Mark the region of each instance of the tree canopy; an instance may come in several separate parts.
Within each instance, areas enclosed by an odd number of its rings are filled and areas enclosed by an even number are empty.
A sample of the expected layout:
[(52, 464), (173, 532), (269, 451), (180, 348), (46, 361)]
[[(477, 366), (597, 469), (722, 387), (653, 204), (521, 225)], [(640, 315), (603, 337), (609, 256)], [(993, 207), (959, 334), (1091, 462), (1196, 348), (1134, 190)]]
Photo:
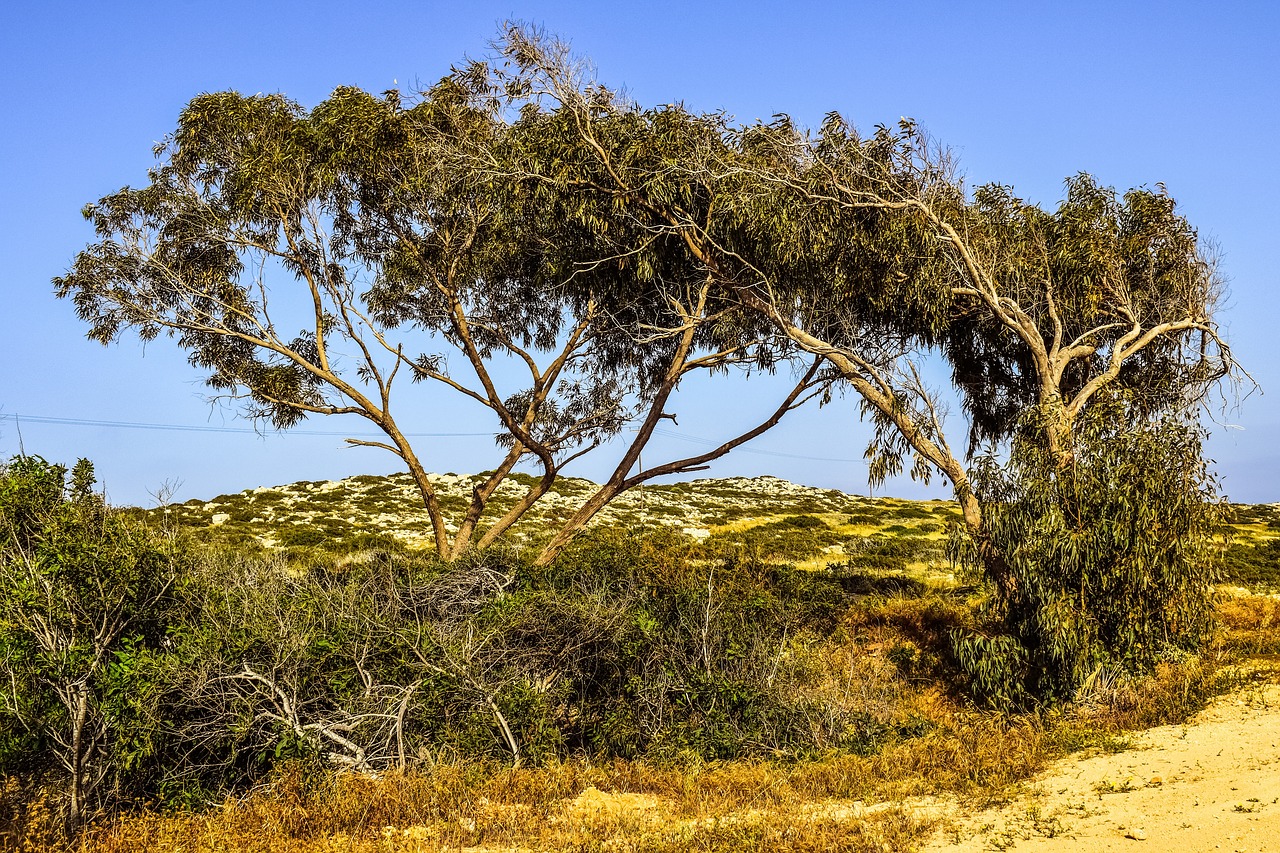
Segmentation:
[[(971, 531), (981, 531), (981, 511), (968, 474), (966, 458), (989, 443), (1007, 443), (1032, 407), (1050, 407), (1053, 416), (1037, 419), (1041, 436), (1064, 465), (1070, 459), (1072, 424), (1103, 388), (1125, 392), (1130, 405), (1147, 414), (1195, 406), (1236, 368), (1215, 319), (1223, 289), (1211, 259), (1163, 186), (1119, 195), (1084, 173), (1068, 179), (1066, 197), (1054, 212), (1026, 202), (1005, 185), (966, 188), (950, 157), (907, 119), (864, 136), (833, 112), (816, 132), (805, 132), (786, 116), (737, 127), (722, 113), (692, 114), (677, 104), (644, 109), (593, 81), (558, 40), (514, 26), (501, 44), (503, 61), (473, 64), (459, 73), (475, 102), (504, 98), (516, 139), (537, 135), (520, 175), (575, 199), (583, 227), (632, 237), (623, 250), (641, 252), (664, 237), (676, 237), (716, 298), (769, 325), (789, 346), (822, 357), (858, 397), (877, 429), (868, 456), (873, 481), (901, 472), (907, 460), (918, 478), (940, 474), (954, 485)], [(966, 451), (952, 449), (937, 398), (921, 381), (916, 362), (931, 355), (946, 359), (968, 418)], [(642, 223), (640, 235), (613, 228), (617, 220)]]
[[(952, 484), (974, 552), (1024, 641), (1034, 579), (1008, 520), (1050, 493), (1063, 499), (1062, 512), (1094, 531), (1113, 523), (1122, 506), (1065, 485), (1157, 477), (1115, 466), (1111, 451), (1137, 435), (1135, 458), (1198, 460), (1197, 406), (1238, 369), (1216, 322), (1223, 289), (1211, 256), (1163, 186), (1118, 193), (1084, 173), (1071, 177), (1056, 210), (1029, 203), (1005, 185), (966, 186), (950, 156), (908, 119), (862, 134), (833, 112), (812, 132), (785, 116), (738, 126), (724, 113), (694, 113), (679, 104), (642, 107), (596, 81), (562, 41), (511, 25), (489, 59), (465, 64), (411, 101), (344, 88), (309, 112), (281, 96), (203, 95), (187, 105), (145, 188), (124, 190), (85, 208), (100, 237), (55, 284), (103, 343), (131, 330), (144, 340), (171, 333), (215, 389), (244, 402), (248, 413), (285, 428), (312, 414), (358, 414), (385, 432), (386, 441), (350, 440), (396, 453), (415, 477), (442, 557), (491, 544), (548, 490), (565, 464), (632, 429), (615, 472), (550, 539), (540, 558), (548, 562), (613, 496), (651, 477), (692, 471), (765, 431), (806, 400), (848, 391), (875, 428), (866, 453), (873, 482), (904, 471), (924, 480), (939, 475)], [(420, 456), (395, 418), (392, 389), (401, 375), (460, 395), (492, 413), (501, 459), (454, 524), (446, 519)], [(639, 458), (682, 380), (694, 372), (776, 370), (784, 365), (798, 378), (768, 417), (705, 453), (637, 470)], [(1213, 500), (1210, 481), (1196, 474), (1145, 500), (1188, 542), (1210, 529), (1189, 507)], [(1133, 583), (1170, 562), (1165, 552), (1112, 539), (1092, 557), (1099, 572), (1122, 564), (1121, 551), (1146, 555), (1119, 575)], [(919, 368), (930, 357), (947, 363), (964, 410), (960, 441)], [(495, 490), (524, 458), (542, 474), (508, 513), (480, 524)], [(1007, 481), (990, 473), (995, 458), (1008, 459)], [(503, 386), (512, 364), (524, 379)]]
[[(106, 343), (131, 330), (144, 340), (171, 334), (216, 391), (243, 403), (246, 413), (286, 429), (309, 415), (357, 414), (385, 433), (386, 441), (348, 440), (388, 450), (402, 459), (419, 486), (438, 550), (451, 555), (495, 541), (548, 490), (564, 465), (632, 428), (619, 469), (555, 540), (548, 557), (617, 493), (651, 477), (693, 470), (757, 435), (832, 382), (814, 360), (767, 418), (705, 453), (634, 470), (669, 398), (685, 375), (738, 368), (773, 370), (791, 349), (767, 324), (718, 297), (675, 242), (626, 217), (596, 218), (570, 194), (524, 178), (524, 164), (547, 153), (538, 146), (547, 129), (528, 117), (512, 123), (467, 87), (460, 75), (442, 81), (407, 107), (394, 92), (380, 97), (344, 88), (309, 112), (281, 96), (203, 95), (187, 105), (145, 188), (120, 190), (84, 210), (100, 237), (56, 283), (59, 295), (72, 297), (93, 338)], [(500, 460), (459, 519), (447, 520), (420, 456), (398, 421), (392, 395), (401, 376), (460, 395), (494, 415)], [(477, 532), (492, 495), (522, 459), (531, 459), (543, 474), (507, 512)]]

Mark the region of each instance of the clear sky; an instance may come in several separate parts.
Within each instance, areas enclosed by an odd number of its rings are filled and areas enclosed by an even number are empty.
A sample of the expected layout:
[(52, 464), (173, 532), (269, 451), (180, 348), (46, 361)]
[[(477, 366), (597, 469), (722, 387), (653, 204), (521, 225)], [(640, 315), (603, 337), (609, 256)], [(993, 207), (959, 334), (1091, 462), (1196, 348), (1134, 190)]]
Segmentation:
[[(1280, 502), (1280, 371), (1273, 356), (1280, 328), (1280, 300), (1274, 256), (1280, 244), (1280, 49), (1280, 5), (1272, 2), (790, 2), (422, 2), (14, 2), (0, 17), (0, 258), (0, 416), (20, 415), (24, 450), (59, 462), (91, 457), (114, 502), (147, 504), (164, 482), (180, 482), (179, 501), (263, 485), (395, 470), (395, 460), (377, 450), (343, 448), (339, 434), (364, 424), (312, 419), (305, 429), (325, 434), (253, 435), (233, 412), (208, 405), (199, 375), (163, 340), (144, 348), (132, 339), (107, 349), (88, 342), (70, 304), (52, 298), (50, 281), (93, 236), (78, 213), (83, 205), (126, 184), (143, 184), (153, 145), (165, 137), (188, 99), (207, 91), (282, 92), (310, 107), (340, 84), (373, 91), (430, 84), (463, 58), (483, 54), (501, 19), (515, 18), (546, 26), (595, 62), (601, 80), (645, 104), (683, 101), (692, 109), (723, 109), (744, 122), (786, 111), (810, 126), (834, 109), (863, 129), (910, 115), (956, 152), (971, 184), (997, 180), (1048, 206), (1058, 202), (1064, 177), (1083, 170), (1120, 189), (1163, 182), (1204, 237), (1219, 244), (1232, 292), (1223, 320), (1238, 357), (1269, 394), (1254, 394), (1214, 428), (1209, 449), (1232, 500)], [(774, 474), (805, 483), (866, 494), (865, 436), (852, 399), (797, 417), (714, 467), (713, 475)], [(766, 407), (776, 383), (727, 383), (687, 388), (675, 408), (681, 421), (645, 455), (645, 464), (726, 434)], [(429, 468), (469, 473), (493, 466), (496, 456), (491, 438), (457, 436), (423, 440)], [(420, 432), (485, 432), (490, 423), (417, 407), (405, 429)], [(226, 432), (135, 429), (49, 423), (41, 418), (228, 428)], [(10, 416), (0, 422), (0, 457), (18, 452), (20, 433)], [(904, 496), (943, 494), (896, 480), (881, 491)], [(599, 477), (603, 462), (566, 472)]]

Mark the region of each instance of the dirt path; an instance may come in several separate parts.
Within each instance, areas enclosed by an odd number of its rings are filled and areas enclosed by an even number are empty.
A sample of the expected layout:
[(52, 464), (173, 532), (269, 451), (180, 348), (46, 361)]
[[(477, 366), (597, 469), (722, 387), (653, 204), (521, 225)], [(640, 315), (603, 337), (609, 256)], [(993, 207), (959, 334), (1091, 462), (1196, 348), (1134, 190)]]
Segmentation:
[(1154, 729), (1132, 736), (1133, 749), (1119, 753), (1061, 759), (1033, 781), (1027, 792), (1003, 807), (976, 812), (955, 804), (919, 804), (922, 812), (949, 816), (952, 827), (935, 835), (926, 851), (1131, 851), (1185, 853), (1220, 850), (1265, 853), (1280, 851), (1280, 685), (1270, 685), (1223, 696), (1188, 724)]

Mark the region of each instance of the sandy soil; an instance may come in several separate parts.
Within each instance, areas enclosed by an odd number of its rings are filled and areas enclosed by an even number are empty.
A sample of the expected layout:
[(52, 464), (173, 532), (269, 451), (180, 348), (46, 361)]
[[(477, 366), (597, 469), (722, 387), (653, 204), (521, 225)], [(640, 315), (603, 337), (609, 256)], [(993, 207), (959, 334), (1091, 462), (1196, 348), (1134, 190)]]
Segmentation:
[(1223, 696), (1186, 725), (1157, 728), (1130, 737), (1133, 748), (1120, 753), (1070, 757), (1055, 763), (1012, 801), (997, 808), (978, 810), (956, 803), (938, 802), (913, 804), (922, 815), (942, 816), (948, 827), (936, 833), (926, 851), (1131, 851), (1193, 853), (1218, 850), (1257, 853), (1280, 850), (1280, 685), (1271, 685)]

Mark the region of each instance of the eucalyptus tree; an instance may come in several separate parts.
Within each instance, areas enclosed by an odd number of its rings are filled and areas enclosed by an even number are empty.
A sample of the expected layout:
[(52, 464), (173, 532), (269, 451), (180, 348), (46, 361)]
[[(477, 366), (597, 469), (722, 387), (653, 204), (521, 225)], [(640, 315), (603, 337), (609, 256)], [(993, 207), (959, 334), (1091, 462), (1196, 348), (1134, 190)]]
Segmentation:
[[(1066, 462), (1073, 422), (1102, 389), (1121, 390), (1145, 412), (1201, 400), (1236, 368), (1215, 319), (1223, 289), (1211, 259), (1163, 186), (1130, 190), (1122, 196), (1083, 173), (1066, 180), (1066, 198), (1052, 212), (1027, 202), (1003, 185), (984, 185), (965, 195), (948, 162), (909, 121), (892, 134), (881, 129), (874, 141), (863, 140), (841, 120), (829, 121), (818, 141), (798, 140), (816, 153), (806, 175), (789, 177), (789, 187), (805, 198), (850, 210), (878, 210), (914, 219), (929, 236), (936, 256), (937, 296), (944, 298), (947, 322), (936, 344), (951, 366), (971, 421), (970, 446), (1008, 439), (1021, 413), (1034, 406), (1054, 407), (1058, 416), (1040, 424), (1046, 444)], [(893, 148), (888, 164), (878, 154), (887, 140)], [(895, 179), (895, 173), (922, 177), (920, 184)]]
[[(563, 43), (518, 25), (505, 32), (499, 59), (466, 67), (459, 75), (472, 86), (472, 98), (502, 97), (519, 116), (512, 135), (540, 154), (524, 163), (519, 173), (537, 192), (572, 197), (575, 213), (587, 229), (612, 228), (619, 221), (638, 224), (631, 244), (618, 250), (642, 253), (659, 244), (683, 249), (683, 261), (716, 305), (732, 306), (733, 316), (753, 328), (770, 327), (788, 346), (821, 359), (862, 400), (865, 411), (877, 420), (877, 437), (870, 451), (873, 478), (883, 479), (901, 467), (902, 447), (916, 453), (915, 473), (926, 478), (939, 469), (967, 495), (967, 474), (934, 422), (909, 356), (941, 343), (950, 318), (946, 263), (919, 217), (901, 216), (892, 208), (856, 207), (820, 196), (812, 183), (841, 123), (832, 116), (818, 141), (810, 141), (788, 117), (738, 128), (724, 113), (696, 114), (675, 103), (647, 109), (599, 85)], [(938, 173), (898, 169), (899, 140), (884, 129), (864, 144), (863, 155), (878, 166), (855, 177), (896, 184), (902, 194), (938, 193), (963, 207), (964, 197)]]
[[(499, 60), (466, 70), (521, 110), (517, 131), (545, 129), (553, 155), (525, 171), (530, 180), (576, 197), (586, 227), (619, 219), (642, 222), (646, 242), (683, 242), (687, 261), (707, 282), (709, 296), (767, 324), (796, 348), (822, 359), (858, 397), (875, 430), (867, 452), (873, 482), (911, 467), (913, 477), (948, 479), (963, 512), (966, 555), (980, 566), (995, 589), (991, 613), (1008, 643), (966, 645), (975, 676), (982, 667), (1018, 671), (1021, 688), (1037, 696), (1073, 690), (1091, 665), (1149, 665), (1165, 646), (1204, 639), (1206, 622), (1186, 615), (1209, 612), (1212, 549), (1201, 547), (1214, 530), (1215, 486), (1201, 463), (1197, 407), (1239, 371), (1215, 320), (1223, 291), (1211, 257), (1163, 187), (1117, 193), (1084, 174), (1068, 180), (1065, 200), (1053, 211), (1028, 203), (1000, 184), (967, 189), (948, 157), (907, 120), (863, 136), (833, 113), (811, 134), (785, 116), (737, 127), (722, 113), (694, 114), (677, 105), (645, 109), (597, 84), (562, 43), (516, 25), (506, 31)], [(931, 356), (948, 364), (967, 419), (966, 439), (953, 445), (940, 397), (924, 383), (918, 363)], [(1115, 617), (1130, 605), (1138, 616), (1119, 631)], [(1180, 458), (1184, 471), (1163, 471)]]
[[(559, 191), (571, 191), (596, 222), (615, 214), (643, 222), (648, 234), (678, 238), (717, 299), (763, 318), (796, 347), (827, 360), (859, 396), (877, 431), (868, 455), (874, 480), (902, 471), (908, 458), (917, 477), (939, 473), (953, 484), (971, 529), (981, 530), (981, 512), (964, 461), (980, 445), (1008, 441), (1030, 407), (1046, 407), (1053, 416), (1036, 419), (1040, 435), (1063, 465), (1069, 461), (1073, 422), (1103, 389), (1120, 390), (1146, 413), (1199, 402), (1236, 368), (1214, 317), (1223, 291), (1214, 264), (1164, 188), (1130, 190), (1122, 198), (1084, 173), (1067, 181), (1067, 197), (1054, 212), (1023, 201), (1008, 187), (990, 184), (968, 192), (949, 157), (908, 120), (863, 136), (833, 112), (815, 133), (806, 133), (787, 116), (737, 127), (722, 113), (694, 114), (675, 104), (648, 110), (617, 96), (590, 78), (561, 41), (512, 25), (500, 44), (505, 63), (471, 68), (469, 76), (489, 75), (493, 88), (514, 95), (528, 124), (552, 128), (558, 145), (539, 178)], [(933, 352), (947, 359), (968, 418), (967, 446), (955, 451), (945, 434), (942, 408), (921, 379), (915, 361)]]
[(861, 217), (871, 212), (907, 220), (926, 240), (930, 295), (944, 322), (921, 333), (915, 343), (944, 357), (968, 417), (967, 451), (962, 457), (948, 445), (938, 403), (912, 370), (897, 389), (856, 357), (855, 346), (830, 321), (847, 310), (838, 304), (815, 311), (787, 311), (774, 299), (763, 306), (789, 337), (811, 352), (826, 352), (853, 384), (868, 380), (882, 391), (889, 405), (863, 394), (876, 420), (880, 442), (873, 474), (899, 469), (904, 455), (935, 468), (954, 483), (970, 531), (985, 553), (986, 568), (1003, 591), (1010, 594), (1017, 583), (1000, 548), (990, 547), (982, 515), (983, 498), (972, 489), (966, 459), (979, 449), (1006, 446), (1022, 432), (1022, 441), (1042, 444), (1056, 471), (1064, 471), (1092, 452), (1076, 442), (1077, 422), (1099, 400), (1113, 421), (1120, 416), (1113, 400), (1123, 399), (1125, 416), (1155, 422), (1165, 415), (1192, 412), (1237, 369), (1216, 320), (1223, 288), (1212, 261), (1164, 188), (1130, 190), (1121, 197), (1084, 173), (1067, 180), (1066, 197), (1052, 212), (1021, 200), (1007, 186), (987, 185), (965, 194), (944, 156), (933, 151), (911, 122), (864, 140), (838, 119), (831, 119), (814, 141), (795, 138), (802, 151), (790, 162), (804, 164), (790, 175), (766, 174), (803, 200)]
[[(614, 438), (624, 438), (624, 457), (614, 477), (568, 522), (542, 556), (549, 560), (611, 497), (651, 476), (695, 470), (764, 431), (831, 381), (816, 367), (803, 374), (764, 422), (702, 454), (635, 471), (640, 456), (679, 381), (695, 371), (726, 371), (736, 366), (771, 369), (785, 348), (771, 329), (733, 317), (733, 306), (715, 305), (661, 241), (639, 252), (617, 250), (637, 242), (633, 223), (590, 229), (564, 209), (573, 201), (530, 192), (518, 171), (531, 152), (516, 145), (500, 101), (476, 97), (464, 75), (453, 75), (406, 106), (395, 92), (378, 97), (347, 87), (309, 112), (281, 96), (202, 95), (187, 106), (143, 189), (126, 188), (84, 209), (99, 236), (55, 283), (58, 296), (71, 297), (92, 338), (107, 343), (132, 330), (145, 342), (165, 333), (175, 339), (217, 392), (242, 404), (247, 414), (286, 429), (310, 415), (355, 415), (370, 421), (386, 439), (347, 441), (390, 451), (403, 461), (420, 492), (439, 555), (455, 558), (468, 548), (489, 546), (546, 494), (565, 465)], [(452, 528), (420, 454), (398, 417), (402, 378), (447, 390), (491, 412), (501, 456), (495, 468), (474, 488), (468, 506)], [(531, 459), (542, 473), (508, 510), (480, 529), (493, 495), (522, 459)], [(525, 378), (514, 385), (506, 377), (515, 370)]]

